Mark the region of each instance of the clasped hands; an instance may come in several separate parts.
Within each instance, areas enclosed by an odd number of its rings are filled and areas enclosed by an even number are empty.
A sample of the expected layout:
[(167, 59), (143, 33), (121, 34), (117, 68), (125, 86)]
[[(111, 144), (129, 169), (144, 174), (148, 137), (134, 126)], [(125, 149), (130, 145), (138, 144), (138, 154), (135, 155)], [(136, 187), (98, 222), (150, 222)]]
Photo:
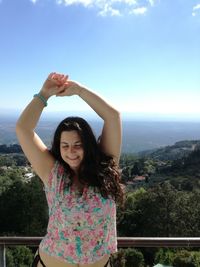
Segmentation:
[(42, 87), (41, 92), (46, 98), (48, 98), (53, 95), (60, 96), (71, 96), (76, 94), (80, 95), (80, 93), (82, 89), (81, 85), (76, 82), (68, 80), (68, 75), (61, 74), (53, 72), (51, 73), (50, 73), (48, 77), (44, 83)]

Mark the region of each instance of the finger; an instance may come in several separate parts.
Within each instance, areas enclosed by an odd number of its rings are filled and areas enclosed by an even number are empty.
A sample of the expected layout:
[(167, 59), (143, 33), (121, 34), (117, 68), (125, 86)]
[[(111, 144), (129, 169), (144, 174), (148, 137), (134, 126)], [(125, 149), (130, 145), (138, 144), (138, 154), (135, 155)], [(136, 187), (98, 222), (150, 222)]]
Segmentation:
[(53, 86), (57, 86), (55, 87), (59, 86), (60, 86), (60, 85), (59, 81), (53, 79), (49, 79), (47, 80), (53, 84)]
[(64, 85), (62, 84), (64, 83), (63, 80), (65, 77), (65, 75), (61, 74), (56, 74), (58, 73), (54, 74), (52, 78), (53, 78), (53, 80), (57, 82), (58, 86)]
[(61, 85), (61, 87), (60, 85), (57, 91), (57, 94), (64, 93), (66, 89), (66, 86), (65, 85)]
[(48, 79), (52, 79), (53, 75), (55, 75), (55, 72), (51, 72), (48, 76), (47, 80)]
[(52, 75), (52, 79), (56, 80), (60, 80), (60, 78), (61, 74), (55, 73)]
[(67, 91), (69, 87), (68, 83), (66, 82), (64, 85), (60, 86), (59, 90), (58, 90), (56, 95), (59, 96), (66, 96), (67, 95)]
[(56, 74), (57, 73), (53, 72), (49, 74), (47, 80), (48, 81), (54, 82), (56, 80), (54, 78)]
[(56, 94), (56, 96), (66, 96), (66, 91), (64, 90)]
[(63, 84), (67, 81), (69, 76), (68, 75), (64, 75), (62, 79), (61, 80)]
[(63, 84), (67, 81), (68, 77), (67, 75), (60, 75), (62, 76), (58, 77), (60, 79), (58, 79), (60, 86), (65, 85)]

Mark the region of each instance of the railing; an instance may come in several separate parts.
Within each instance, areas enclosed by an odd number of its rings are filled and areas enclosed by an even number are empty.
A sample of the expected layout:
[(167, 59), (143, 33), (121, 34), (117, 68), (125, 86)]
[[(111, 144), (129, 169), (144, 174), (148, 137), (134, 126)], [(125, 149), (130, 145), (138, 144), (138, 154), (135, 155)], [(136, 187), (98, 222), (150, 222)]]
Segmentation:
[[(200, 247), (200, 238), (192, 237), (186, 237), (182, 238), (178, 237), (161, 237), (163, 238), (157, 237), (118, 237), (118, 247), (120, 248), (137, 247)], [(6, 267), (6, 261), (5, 256), (6, 250), (6, 246), (24, 245), (31, 246), (38, 246), (42, 239), (42, 237), (0, 237), (0, 266), (2, 267)]]

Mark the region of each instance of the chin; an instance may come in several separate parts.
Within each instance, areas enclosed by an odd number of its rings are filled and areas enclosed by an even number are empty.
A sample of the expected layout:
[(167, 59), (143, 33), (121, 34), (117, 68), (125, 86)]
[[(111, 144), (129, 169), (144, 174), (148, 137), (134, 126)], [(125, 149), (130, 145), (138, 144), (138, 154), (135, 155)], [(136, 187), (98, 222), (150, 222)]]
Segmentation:
[(77, 171), (79, 169), (80, 165), (72, 165), (68, 163), (68, 164), (72, 170)]

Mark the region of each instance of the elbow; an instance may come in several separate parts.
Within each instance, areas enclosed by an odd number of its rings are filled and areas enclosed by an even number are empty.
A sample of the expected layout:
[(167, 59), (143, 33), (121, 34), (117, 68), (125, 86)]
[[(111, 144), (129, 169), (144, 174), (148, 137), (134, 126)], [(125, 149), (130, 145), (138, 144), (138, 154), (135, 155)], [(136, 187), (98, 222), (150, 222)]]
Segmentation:
[(110, 114), (111, 118), (121, 120), (121, 114), (118, 110), (114, 109), (113, 109), (111, 113), (110, 111)]
[(15, 131), (17, 135), (28, 130), (26, 126), (22, 123), (21, 124), (20, 120), (18, 120), (15, 126)]
[(20, 125), (18, 121), (17, 122), (15, 126), (15, 132), (17, 133), (19, 131), (20, 127)]
[(119, 111), (113, 109), (113, 110), (108, 113), (110, 114), (107, 114), (106, 118), (104, 120), (109, 122), (110, 124), (111, 121), (115, 121), (119, 123), (121, 123), (121, 115)]
[(21, 131), (22, 133), (22, 128), (19, 122), (17, 122), (15, 126), (15, 131), (18, 138), (19, 135)]
[(23, 128), (19, 120), (16, 122), (15, 129), (16, 133), (22, 129)]

